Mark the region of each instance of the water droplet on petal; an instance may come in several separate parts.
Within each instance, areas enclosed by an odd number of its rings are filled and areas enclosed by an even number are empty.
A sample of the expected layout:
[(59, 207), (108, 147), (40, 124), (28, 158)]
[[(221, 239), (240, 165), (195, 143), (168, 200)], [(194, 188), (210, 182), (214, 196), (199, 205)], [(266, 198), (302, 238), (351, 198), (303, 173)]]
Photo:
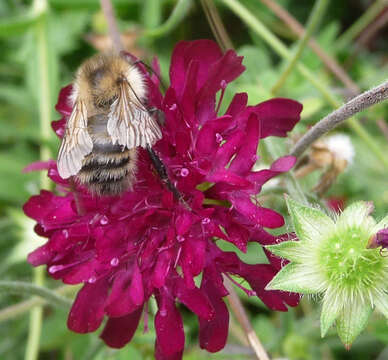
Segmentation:
[(100, 224), (103, 225), (109, 224), (107, 223), (109, 222), (107, 217), (104, 215), (100, 220)]
[(202, 224), (204, 224), (205, 225), (210, 223), (210, 219), (207, 217), (203, 219), (202, 220)]
[(185, 241), (185, 237), (181, 235), (177, 235), (176, 239), (177, 239), (178, 242), (182, 242)]
[(168, 108), (171, 110), (172, 111), (176, 110), (177, 106), (175, 103), (173, 104)]
[(189, 170), (186, 168), (182, 168), (180, 172), (180, 175), (183, 177), (185, 177), (189, 175)]
[(113, 257), (115, 258), (112, 258), (110, 262), (111, 266), (115, 267), (118, 266), (119, 262), (119, 259), (117, 257)]
[(96, 282), (96, 278), (97, 277), (93, 276), (88, 279), (88, 283), (92, 283), (91, 284)]
[(220, 83), (221, 88), (224, 89), (226, 88), (227, 84), (228, 83), (224, 80), (223, 79)]
[(223, 138), (221, 134), (217, 133), (215, 134), (216, 140), (217, 143), (221, 143), (223, 140)]
[(66, 239), (69, 238), (69, 233), (67, 229), (64, 229), (62, 232), (63, 235)]

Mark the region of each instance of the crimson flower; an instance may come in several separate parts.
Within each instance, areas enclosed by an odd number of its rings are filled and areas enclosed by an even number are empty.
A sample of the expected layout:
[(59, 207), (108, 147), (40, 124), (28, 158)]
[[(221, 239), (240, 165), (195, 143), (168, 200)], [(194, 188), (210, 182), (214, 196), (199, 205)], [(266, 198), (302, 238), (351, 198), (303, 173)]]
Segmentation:
[[(149, 105), (161, 109), (165, 115), (163, 138), (153, 147), (166, 166), (170, 179), (180, 192), (188, 206), (181, 201), (177, 201), (159, 179), (146, 152), (140, 149), (137, 178), (134, 188), (118, 197), (92, 197), (85, 188), (60, 178), (54, 160), (48, 163), (48, 175), (57, 185), (56, 193), (42, 190), (40, 195), (31, 197), (24, 207), (25, 214), (38, 221), (34, 231), (48, 239), (47, 243), (30, 254), (27, 260), (34, 266), (46, 264), (49, 275), (68, 284), (84, 284), (73, 304), (68, 319), (68, 327), (73, 331), (84, 333), (95, 331), (102, 323), (104, 316), (109, 317), (100, 336), (108, 346), (119, 348), (127, 344), (134, 335), (143, 312), (147, 320), (147, 302), (153, 294), (159, 308), (154, 318), (156, 332), (155, 353), (156, 359), (181, 359), (185, 341), (182, 318), (176, 304), (180, 303), (197, 315), (199, 322), (199, 345), (211, 353), (224, 348), (227, 339), (229, 314), (223, 299), (228, 293), (223, 283), (223, 277), (238, 276), (250, 285), (249, 295), (256, 295), (272, 310), (287, 311), (287, 305), (297, 306), (299, 295), (278, 291), (266, 291), (265, 287), (281, 267), (280, 260), (266, 252), (269, 264), (245, 264), (234, 252), (223, 251), (218, 245), (220, 241), (230, 242), (242, 251), (246, 251), (248, 242), (257, 242), (263, 245), (274, 244), (278, 239), (263, 229), (281, 227), (284, 223), (283, 217), (273, 210), (260, 206), (255, 199), (263, 184), (273, 177), (290, 169), (295, 164), (295, 158), (288, 156), (276, 160), (268, 170), (253, 171), (259, 140), (268, 136), (285, 136), (298, 121), (302, 107), (298, 102), (281, 98), (273, 99), (254, 106), (247, 106), (247, 93), (236, 94), (224, 115), (218, 116), (217, 91), (223, 93), (228, 84), (243, 72), (242, 58), (230, 49), (224, 55), (214, 42), (207, 40), (180, 42), (173, 51), (170, 69), (171, 84), (163, 96), (160, 91), (158, 77), (146, 74), (148, 83)], [(61, 90), (56, 108), (64, 118), (52, 124), (54, 129), (61, 138), (71, 109), (68, 105), (71, 85)], [(158, 72), (158, 64), (154, 60), (153, 66)]]

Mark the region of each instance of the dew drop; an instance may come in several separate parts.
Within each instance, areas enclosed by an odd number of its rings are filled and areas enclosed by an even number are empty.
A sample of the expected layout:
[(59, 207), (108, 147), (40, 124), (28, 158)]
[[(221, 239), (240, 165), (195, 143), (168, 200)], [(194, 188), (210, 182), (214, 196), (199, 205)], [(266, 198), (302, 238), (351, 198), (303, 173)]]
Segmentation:
[(189, 175), (189, 170), (186, 168), (182, 168), (180, 172), (180, 175), (183, 177), (185, 177)]
[(217, 133), (215, 134), (216, 140), (217, 143), (221, 143), (223, 140), (223, 138), (221, 134)]
[(67, 229), (64, 229), (62, 232), (63, 236), (67, 239), (69, 238), (69, 233)]
[(110, 262), (111, 266), (115, 267), (118, 266), (119, 262), (119, 259), (117, 257), (113, 257), (115, 258), (112, 258)]
[(109, 224), (107, 223), (109, 222), (107, 217), (104, 215), (100, 220), (100, 224), (103, 225)]
[(96, 282), (96, 278), (97, 277), (93, 276), (88, 279), (88, 283), (91, 283), (92, 284)]
[(175, 104), (173, 104), (168, 108), (172, 111), (176, 110), (177, 106), (177, 104), (173, 103)]
[(178, 242), (182, 242), (185, 241), (185, 237), (184, 237), (181, 235), (177, 235), (176, 239), (177, 239)]
[(224, 89), (226, 88), (227, 84), (228, 83), (224, 80), (223, 79), (220, 83), (221, 88)]
[(202, 224), (204, 224), (205, 225), (210, 223), (210, 219), (207, 217), (203, 219), (202, 220)]

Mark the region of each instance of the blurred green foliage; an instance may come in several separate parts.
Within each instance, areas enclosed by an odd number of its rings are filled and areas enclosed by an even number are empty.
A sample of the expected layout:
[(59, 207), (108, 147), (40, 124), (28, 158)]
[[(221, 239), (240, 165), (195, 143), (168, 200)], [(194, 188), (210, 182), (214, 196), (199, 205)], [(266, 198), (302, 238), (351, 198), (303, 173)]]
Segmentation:
[[(33, 223), (23, 216), (21, 209), (23, 203), (40, 189), (40, 178), (38, 173), (21, 174), (22, 169), (28, 164), (39, 159), (39, 150), (42, 144), (48, 146), (54, 159), (59, 143), (53, 132), (49, 140), (41, 136), (39, 114), (39, 96), (43, 72), (49, 78), (50, 95), (46, 101), (50, 104), (52, 121), (60, 118), (54, 109), (57, 95), (61, 87), (71, 82), (73, 74), (81, 62), (96, 51), (86, 40), (86, 34), (106, 34), (106, 25), (100, 10), (100, 0), (49, 0), (47, 10), (41, 11), (29, 0), (0, 0), (0, 269), (1, 279), (31, 280), (31, 269), (25, 259), (26, 254), (40, 243), (32, 231)], [(333, 332), (321, 340), (319, 333), (319, 314), (316, 303), (305, 298), (299, 307), (286, 313), (274, 313), (265, 308), (257, 298), (248, 298), (241, 291), (241, 297), (246, 307), (253, 325), (264, 345), (273, 358), (303, 359), (388, 359), (388, 327), (386, 321), (376, 314), (366, 330), (347, 353)], [(166, 83), (171, 52), (177, 41), (201, 38), (213, 38), (199, 1), (192, 1), (190, 7), (161, 31), (151, 32), (168, 19), (177, 1), (173, 0), (113, 0), (121, 31), (136, 29), (137, 44), (129, 51), (140, 51), (146, 63), (156, 54), (161, 62), (163, 78)], [(340, 0), (331, 2), (319, 29), (314, 36), (322, 48), (342, 65), (353, 80), (365, 91), (388, 77), (387, 37), (388, 31), (386, 27), (373, 34), (366, 46), (355, 39), (344, 48), (336, 48), (336, 39), (359, 18), (373, 1), (361, 0)], [(244, 56), (245, 73), (228, 87), (223, 103), (225, 107), (235, 92), (248, 92), (251, 105), (268, 99), (272, 88), (287, 62), (279, 56), (219, 0), (216, 4), (230, 36), (239, 54)], [(82, 335), (72, 333), (66, 329), (66, 311), (46, 307), (44, 317), (40, 359), (134, 359), (152, 359), (155, 334), (150, 320), (150, 331), (143, 335), (141, 325), (132, 343), (120, 351), (103, 348), (96, 334)], [(388, 212), (388, 183), (386, 171), (361, 139), (351, 132), (345, 125), (337, 130), (346, 133), (351, 137), (356, 153), (355, 160), (330, 189), (326, 197), (341, 197), (348, 203), (360, 199), (374, 201), (378, 217)], [(297, 71), (293, 71), (278, 95), (296, 99), (304, 104), (302, 119), (293, 134), (301, 134), (332, 110), (315, 87)], [(197, 342), (198, 323), (192, 314), (183, 310), (187, 339), (184, 359), (243, 359), (254, 358), (237, 321), (232, 319), (228, 346), (218, 354), (209, 354), (199, 349)], [(0, 322), (0, 360), (19, 360), (24, 356), (29, 318), (26, 313), (11, 320)], [(291, 49), (295, 48), (297, 37), (261, 1), (241, 0), (243, 4)], [(300, 61), (343, 102), (348, 92), (310, 48), (306, 48)], [(384, 152), (388, 151), (388, 139), (383, 135), (376, 122), (388, 119), (387, 104), (381, 104), (363, 113), (362, 122)], [(300, 23), (305, 23), (315, 1), (278, 0)], [(286, 215), (281, 193), (285, 191), (279, 183), (280, 191), (264, 188), (263, 204), (273, 206)], [(37, 35), (38, 26), (43, 26), (48, 57), (47, 67), (42, 69), (38, 58), (42, 41)], [(263, 257), (259, 246), (252, 245), (246, 254), (239, 254), (248, 262), (256, 262)], [(0, 294), (0, 309), (26, 299), (17, 295)], [(300, 183), (308, 194), (320, 175), (314, 173)], [(283, 144), (285, 154), (291, 141), (286, 139)], [(59, 285), (49, 280), (47, 286), (53, 288)], [(269, 159), (263, 148), (263, 160)]]

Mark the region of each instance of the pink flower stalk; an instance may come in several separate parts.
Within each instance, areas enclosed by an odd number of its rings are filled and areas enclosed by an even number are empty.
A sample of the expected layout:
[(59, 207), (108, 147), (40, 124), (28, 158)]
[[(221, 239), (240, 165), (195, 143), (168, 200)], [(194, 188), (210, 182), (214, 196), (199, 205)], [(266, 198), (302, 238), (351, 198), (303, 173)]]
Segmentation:
[[(68, 317), (68, 327), (73, 331), (84, 333), (96, 331), (105, 316), (109, 317), (101, 336), (108, 346), (119, 348), (127, 344), (133, 336), (149, 299), (153, 295), (157, 302), (155, 355), (157, 359), (181, 359), (185, 341), (182, 318), (175, 304), (180, 302), (198, 316), (200, 347), (214, 353), (224, 347), (227, 339), (229, 314), (223, 299), (228, 293), (223, 284), (223, 276), (239, 276), (250, 285), (249, 295), (256, 295), (272, 310), (287, 311), (287, 305), (297, 306), (299, 295), (278, 291), (268, 291), (264, 289), (281, 267), (280, 260), (266, 252), (270, 263), (252, 265), (244, 263), (234, 252), (224, 252), (218, 245), (219, 240), (230, 242), (242, 251), (246, 251), (248, 242), (257, 242), (263, 245), (273, 244), (278, 239), (263, 228), (277, 228), (284, 224), (283, 217), (273, 210), (262, 207), (254, 200), (264, 183), (273, 177), (290, 169), (295, 164), (295, 158), (288, 156), (279, 159), (267, 170), (251, 171), (257, 160), (256, 152), (259, 140), (268, 136), (285, 136), (299, 120), (302, 105), (292, 100), (278, 98), (248, 107), (246, 93), (236, 94), (224, 116), (217, 115), (216, 93), (221, 89), (221, 95), (228, 84), (243, 72), (242, 58), (230, 49), (224, 55), (214, 42), (207, 40), (189, 42), (180, 42), (173, 51), (170, 70), (171, 83), (164, 96), (160, 91), (157, 76), (147, 74), (149, 99), (149, 105), (159, 109), (166, 115), (163, 138), (153, 147), (166, 166), (169, 177), (182, 195), (189, 208), (174, 198), (172, 194), (160, 181), (145, 151), (139, 149), (137, 180), (132, 191), (128, 191), (119, 197), (92, 197), (85, 188), (59, 178), (55, 161), (48, 163), (48, 175), (57, 185), (57, 194), (42, 190), (40, 194), (32, 197), (24, 206), (25, 213), (37, 221), (36, 233), (49, 239), (47, 243), (30, 254), (27, 260), (34, 266), (46, 264), (49, 275), (68, 284), (85, 284), (79, 292)], [(54, 129), (60, 138), (72, 109), (68, 105), (71, 85), (61, 91), (56, 109), (63, 115), (62, 120), (53, 123)], [(82, 207), (82, 213), (78, 213), (74, 193)], [(159, 66), (155, 60), (153, 66), (157, 72)]]

